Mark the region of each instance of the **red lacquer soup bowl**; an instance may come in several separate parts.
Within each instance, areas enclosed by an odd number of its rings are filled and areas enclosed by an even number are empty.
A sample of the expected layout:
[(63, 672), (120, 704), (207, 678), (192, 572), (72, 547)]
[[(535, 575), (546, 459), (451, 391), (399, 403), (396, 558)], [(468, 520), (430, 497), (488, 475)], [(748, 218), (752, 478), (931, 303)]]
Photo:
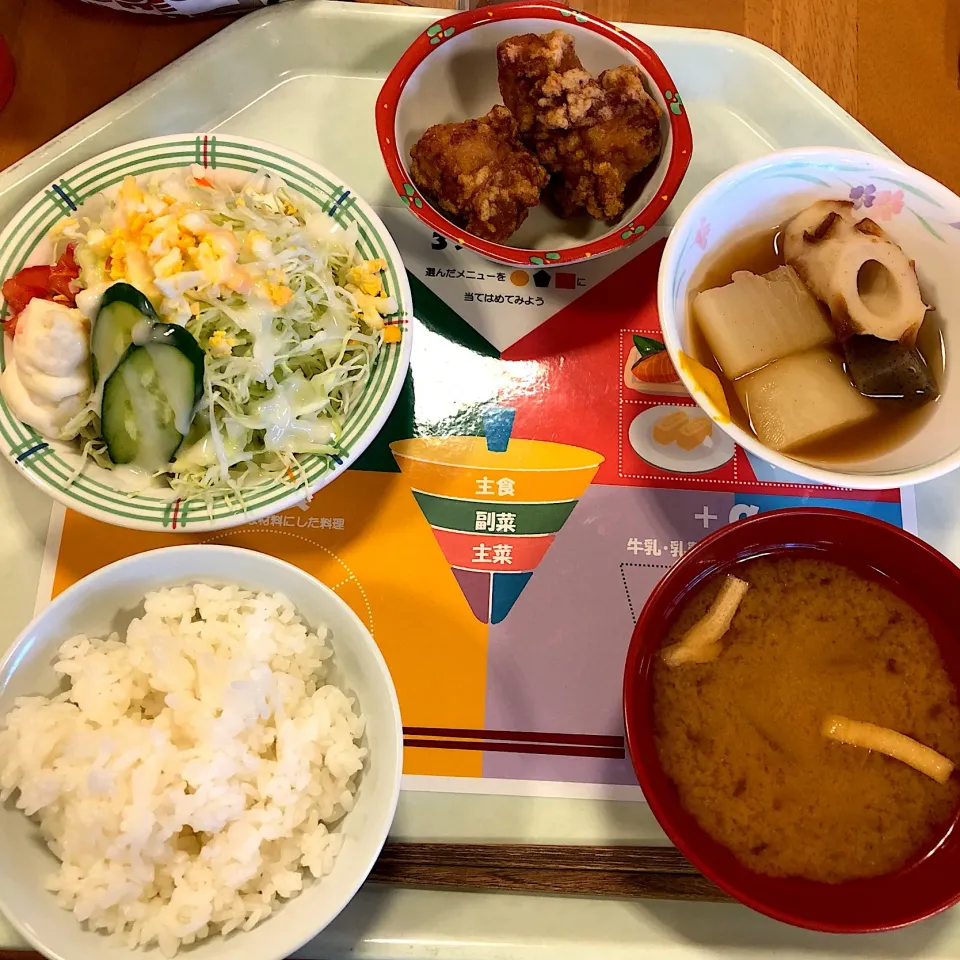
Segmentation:
[(730, 851), (713, 840), (682, 807), (677, 789), (660, 765), (654, 734), (652, 687), (654, 661), (664, 637), (685, 598), (709, 577), (734, 570), (739, 563), (762, 556), (807, 555), (842, 564), (885, 584), (927, 618), (952, 681), (960, 688), (960, 643), (956, 637), (960, 617), (960, 569), (917, 538), (879, 520), (843, 511), (805, 508), (770, 512), (733, 523), (700, 542), (669, 571), (652, 593), (638, 620), (625, 662), (624, 707), (628, 747), (639, 782), (657, 820), (678, 849), (713, 882), (746, 905), (773, 918), (802, 927), (835, 933), (861, 933), (894, 929), (928, 917), (960, 901), (960, 808), (934, 833), (925, 849), (901, 869), (876, 878), (834, 884), (762, 875), (741, 864)]

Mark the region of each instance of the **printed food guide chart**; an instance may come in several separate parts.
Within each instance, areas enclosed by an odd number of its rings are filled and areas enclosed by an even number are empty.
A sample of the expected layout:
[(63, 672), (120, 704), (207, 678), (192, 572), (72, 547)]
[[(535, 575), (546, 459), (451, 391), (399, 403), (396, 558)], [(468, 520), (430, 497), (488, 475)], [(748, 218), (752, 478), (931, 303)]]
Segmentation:
[(290, 561), (332, 587), (367, 624), (389, 664), (399, 695), (405, 735), (404, 787), (423, 790), (643, 800), (625, 750), (621, 700), (623, 662), (635, 621), (655, 582), (696, 542), (730, 521), (764, 511), (799, 505), (834, 506), (872, 515), (916, 532), (913, 490), (847, 491), (812, 484), (769, 466), (738, 448), (706, 418), (683, 389), (662, 350), (656, 307), (657, 270), (666, 234), (655, 228), (626, 250), (574, 267), (516, 269), (494, 265), (428, 231), (404, 210), (381, 211), (404, 257), (410, 275), (417, 319), (411, 374), (386, 428), (352, 469), (301, 506), (260, 522), (213, 534), (190, 534), (191, 510), (175, 518), (177, 535), (150, 534), (108, 526), (55, 505), (38, 600), (40, 606), (84, 575), (126, 555), (175, 543), (212, 542), (253, 548)]

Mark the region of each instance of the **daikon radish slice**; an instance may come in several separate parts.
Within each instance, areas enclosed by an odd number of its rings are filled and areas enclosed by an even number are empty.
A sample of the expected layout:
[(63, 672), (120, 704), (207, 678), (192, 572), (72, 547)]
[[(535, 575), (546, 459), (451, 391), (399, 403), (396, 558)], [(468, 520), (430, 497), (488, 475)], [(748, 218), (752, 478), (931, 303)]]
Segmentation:
[(701, 292), (693, 301), (693, 316), (726, 377), (735, 379), (777, 359), (833, 342), (836, 338), (815, 299), (791, 267), (782, 266), (763, 276), (744, 271), (734, 272), (731, 284)]
[(748, 583), (728, 574), (720, 591), (705, 616), (686, 632), (681, 640), (662, 651), (663, 661), (671, 666), (687, 663), (700, 663), (707, 662), (718, 657), (722, 649), (719, 642), (729, 629), (741, 602), (749, 587)]
[(891, 729), (870, 723), (852, 720), (838, 715), (832, 715), (825, 719), (822, 726), (822, 734), (827, 738), (850, 745), (882, 753), (905, 763), (942, 784), (948, 781), (954, 768), (954, 763), (931, 748)]
[(850, 382), (839, 358), (822, 347), (779, 360), (736, 382), (734, 386), (759, 440), (766, 446), (778, 452), (790, 452), (804, 445), (865, 421), (879, 412), (876, 403), (862, 396)]

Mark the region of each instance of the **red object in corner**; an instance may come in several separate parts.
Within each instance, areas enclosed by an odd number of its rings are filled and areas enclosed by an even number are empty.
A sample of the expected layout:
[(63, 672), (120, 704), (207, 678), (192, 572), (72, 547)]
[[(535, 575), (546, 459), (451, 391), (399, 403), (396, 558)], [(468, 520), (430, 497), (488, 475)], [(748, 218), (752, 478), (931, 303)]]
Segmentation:
[(15, 71), (13, 59), (8, 46), (2, 35), (0, 35), (0, 109), (2, 109), (11, 97), (14, 85)]

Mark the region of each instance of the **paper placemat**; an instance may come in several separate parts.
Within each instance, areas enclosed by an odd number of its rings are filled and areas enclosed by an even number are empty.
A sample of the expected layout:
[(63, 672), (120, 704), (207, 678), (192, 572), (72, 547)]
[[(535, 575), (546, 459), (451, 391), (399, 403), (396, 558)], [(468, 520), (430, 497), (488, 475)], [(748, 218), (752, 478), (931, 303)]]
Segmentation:
[[(655, 283), (665, 235), (656, 229), (621, 253), (570, 268), (517, 270), (490, 263), (426, 230), (403, 210), (381, 210), (407, 262), (418, 320), (410, 378), (386, 429), (353, 468), (304, 504), (281, 515), (216, 534), (192, 534), (191, 523), (203, 506), (175, 504), (169, 514), (174, 537), (113, 528), (55, 506), (37, 606), (93, 570), (135, 552), (185, 542), (225, 543), (261, 550), (294, 563), (330, 586), (358, 612), (384, 653), (397, 686), (405, 728), (405, 785), (408, 789), (642, 800), (625, 748), (621, 705), (622, 665), (635, 620), (655, 583), (695, 542), (727, 523), (758, 512), (799, 505), (837, 506), (875, 516), (917, 532), (913, 491), (854, 492), (812, 484), (756, 460), (700, 419), (699, 409), (677, 384), (633, 381), (624, 374), (635, 336), (659, 340)], [(483, 434), (510, 428), (512, 433), (503, 453), (491, 452)], [(677, 440), (676, 423), (691, 427)]]

